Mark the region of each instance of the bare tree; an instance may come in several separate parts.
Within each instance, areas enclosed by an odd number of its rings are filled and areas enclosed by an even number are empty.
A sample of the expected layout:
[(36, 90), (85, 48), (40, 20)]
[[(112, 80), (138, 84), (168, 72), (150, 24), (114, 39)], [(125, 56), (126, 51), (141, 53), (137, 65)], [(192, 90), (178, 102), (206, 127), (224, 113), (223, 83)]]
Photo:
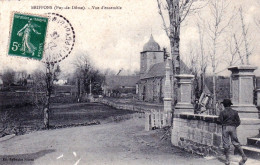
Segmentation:
[(249, 65), (249, 57), (252, 53), (253, 48), (250, 48), (250, 42), (248, 33), (249, 29), (249, 26), (245, 24), (244, 17), (244, 15), (242, 7), (240, 7), (238, 11), (239, 18), (241, 25), (242, 26), (237, 26), (237, 24), (233, 27), (237, 27), (240, 29), (238, 30), (237, 30), (234, 28), (232, 30), (230, 39), (227, 42), (228, 47), (229, 45), (229, 52), (231, 56), (231, 58), (227, 61), (229, 64), (230, 65), (240, 64), (245, 65), (243, 64)]
[(92, 63), (89, 58), (87, 54), (82, 54), (78, 56), (77, 57), (73, 63), (76, 68), (75, 74), (74, 74), (77, 80), (76, 85), (77, 83), (77, 92), (78, 102), (81, 101), (83, 95), (84, 96), (86, 94), (90, 84), (93, 68), (91, 64)]
[(2, 77), (3, 82), (4, 86), (10, 86), (13, 82), (14, 84), (15, 78), (15, 73), (12, 69), (8, 69), (4, 71)]
[(238, 64), (242, 64), (243, 65), (244, 63), (244, 59), (243, 61), (244, 56), (242, 55), (241, 50), (242, 41), (240, 38), (238, 41), (236, 33), (232, 33), (230, 37), (226, 41), (227, 48), (229, 52), (230, 55), (228, 59), (225, 59), (228, 65), (230, 66)]
[(199, 56), (199, 52), (194, 49), (195, 46), (190, 42), (189, 45), (189, 51), (186, 61), (185, 59), (185, 64), (190, 68), (190, 72), (194, 75), (193, 88), (194, 93), (196, 98), (199, 98), (200, 94), (199, 86), (200, 82), (199, 78), (200, 70), (200, 66), (201, 68), (199, 61), (200, 61)]
[(42, 106), (46, 101), (45, 102), (46, 97), (44, 97), (44, 93), (46, 88), (45, 78), (45, 74), (44, 72), (40, 70), (37, 70), (33, 72), (32, 75), (33, 82), (31, 90), (33, 95), (32, 100), (32, 104), (36, 106), (37, 108), (37, 109), (41, 110), (43, 108)]
[[(45, 93), (44, 97), (39, 97), (43, 102), (43, 111), (44, 127), (47, 129), (49, 129), (49, 118), (51, 111), (50, 107), (51, 101), (51, 95), (53, 91), (54, 86), (53, 82), (54, 82), (55, 77), (57, 77), (56, 71), (59, 70), (58, 63), (54, 62), (53, 63), (55, 57), (50, 55), (45, 55), (43, 61), (44, 61), (43, 66), (45, 71), (42, 72), (45, 74), (39, 73), (35, 75), (40, 76), (38, 77), (39, 85), (35, 85), (33, 86), (39, 89), (35, 89), (36, 91), (40, 89), (41, 90), (40, 88), (43, 88), (43, 92)], [(35, 94), (39, 94), (41, 93), (37, 93)], [(36, 83), (38, 82), (33, 82)]]
[(4, 136), (6, 129), (7, 131), (8, 127), (10, 127), (10, 126), (9, 122), (11, 121), (10, 116), (10, 112), (6, 111), (4, 112), (2, 112), (0, 118), (0, 136), (1, 138), (3, 134)]
[(240, 44), (235, 34), (233, 34), (234, 41), (235, 45), (235, 51), (236, 49), (235, 53), (236, 53), (236, 51), (239, 56), (240, 61), (243, 66), (244, 62), (243, 58), (244, 58), (242, 54), (241, 55), (240, 45), (242, 44), (240, 41)]
[(200, 76), (201, 80), (200, 82), (201, 84), (200, 88), (201, 90), (200, 95), (205, 89), (205, 80), (207, 65), (208, 61), (208, 57), (209, 56), (205, 55), (205, 50), (204, 46), (205, 42), (204, 43), (205, 31), (205, 21), (198, 15), (200, 18), (200, 19), (197, 24), (197, 26), (199, 34), (199, 45), (200, 49), (199, 53), (200, 55)]
[(45, 83), (46, 87), (45, 90), (45, 94), (46, 98), (45, 101), (43, 108), (44, 116), (44, 124), (45, 128), (49, 129), (49, 116), (51, 111), (50, 108), (50, 102), (51, 96), (53, 89), (53, 83), (55, 75), (55, 72), (57, 65), (56, 63), (47, 62), (46, 64), (45, 62)]
[(20, 85), (26, 86), (25, 85), (27, 84), (26, 80), (27, 76), (27, 72), (25, 70), (21, 70), (23, 71), (19, 71), (15, 73), (19, 76), (16, 78), (18, 78), (16, 82)]
[[(202, 6), (198, 7), (196, 7), (192, 4), (197, 0), (166, 0), (163, 4), (161, 0), (157, 0), (158, 7), (159, 11), (158, 11), (162, 19), (164, 29), (170, 41), (171, 53), (173, 64), (173, 75), (178, 74), (176, 75), (180, 74), (180, 54), (179, 50), (180, 38), (180, 30), (181, 24), (185, 19), (188, 15), (190, 13), (202, 8)], [(177, 91), (177, 84), (174, 80), (173, 84), (174, 88), (173, 87), (174, 102), (176, 102), (177, 98), (176, 99)], [(169, 20), (168, 26), (165, 19), (164, 10), (166, 10), (168, 14), (167, 15)]]
[[(254, 19), (255, 23), (260, 31), (260, 18), (258, 13), (258, 17), (255, 17)], [(260, 1), (257, 1), (258, 5), (259, 8), (260, 6)]]
[(221, 38), (225, 31), (230, 25), (234, 17), (235, 16), (228, 17), (228, 15), (229, 9), (228, 9), (230, 2), (225, 0), (211, 0), (209, 4), (211, 18), (208, 22), (208, 26), (209, 46), (210, 49), (209, 54), (211, 62), (211, 65), (213, 73), (213, 108), (215, 111), (216, 107), (216, 82), (217, 68), (221, 58), (220, 57), (219, 48), (225, 45), (220, 45), (224, 42), (221, 39)]
[(43, 64), (45, 68), (45, 71), (41, 70), (40, 69), (33, 72), (32, 75), (33, 84), (31, 89), (32, 95), (31, 101), (34, 106), (39, 110), (43, 110), (43, 116), (44, 126), (47, 130), (49, 128), (49, 124), (50, 106), (50, 97), (52, 90), (50, 84), (51, 84), (51, 80), (49, 76), (49, 72), (47, 72), (47, 65), (49, 64)]
[(240, 7), (239, 10), (241, 23), (242, 31), (243, 40), (244, 44), (246, 59), (246, 64), (249, 65), (249, 57), (252, 53), (252, 49), (251, 51), (249, 47), (248, 36), (248, 25), (246, 28), (246, 25), (244, 21), (244, 16), (242, 7)]
[(259, 30), (260, 30), (260, 19), (258, 18), (253, 19), (255, 20), (255, 24), (256, 24)]
[[(198, 8), (192, 7), (194, 2), (197, 0), (166, 0), (166, 4), (164, 4), (159, 0), (157, 0), (158, 7), (160, 16), (161, 16), (163, 23), (164, 29), (166, 33), (170, 40), (171, 52), (172, 58), (174, 62), (174, 71), (176, 74), (180, 74), (180, 56), (179, 52), (180, 32), (180, 28), (181, 24), (185, 19), (188, 15), (190, 13), (200, 8)], [(168, 26), (165, 20), (165, 16), (163, 14), (163, 9), (166, 9), (168, 12), (169, 24)]]

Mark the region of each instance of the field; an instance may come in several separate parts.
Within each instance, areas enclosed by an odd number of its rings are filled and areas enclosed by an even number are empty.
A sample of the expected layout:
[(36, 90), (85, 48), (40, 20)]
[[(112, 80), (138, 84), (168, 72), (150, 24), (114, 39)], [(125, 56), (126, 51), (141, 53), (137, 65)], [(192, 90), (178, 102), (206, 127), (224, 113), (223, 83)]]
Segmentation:
[[(134, 113), (133, 111), (119, 110), (113, 108), (102, 104), (96, 103), (74, 103), (66, 104), (56, 103), (51, 105), (50, 121), (50, 125), (51, 129), (61, 127), (65, 127), (81, 125), (99, 124), (107, 119), (128, 114)], [(27, 106), (15, 107), (5, 108), (0, 110), (0, 115), (2, 120), (0, 124), (1, 128), (1, 132), (0, 137), (9, 134), (13, 133), (18, 134), (24, 134), (24, 133), (43, 129), (43, 114), (42, 110), (38, 109), (35, 106)], [(8, 127), (4, 131), (3, 130), (4, 127)]]

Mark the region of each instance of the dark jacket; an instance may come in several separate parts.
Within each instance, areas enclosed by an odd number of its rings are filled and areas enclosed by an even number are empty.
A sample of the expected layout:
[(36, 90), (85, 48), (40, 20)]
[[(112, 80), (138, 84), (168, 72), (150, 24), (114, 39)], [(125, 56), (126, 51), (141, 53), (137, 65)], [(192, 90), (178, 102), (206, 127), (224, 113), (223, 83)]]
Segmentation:
[(218, 122), (224, 126), (234, 126), (238, 127), (240, 124), (240, 119), (237, 111), (232, 109), (233, 108), (227, 107), (226, 106), (225, 110), (221, 111), (219, 116), (218, 118)]

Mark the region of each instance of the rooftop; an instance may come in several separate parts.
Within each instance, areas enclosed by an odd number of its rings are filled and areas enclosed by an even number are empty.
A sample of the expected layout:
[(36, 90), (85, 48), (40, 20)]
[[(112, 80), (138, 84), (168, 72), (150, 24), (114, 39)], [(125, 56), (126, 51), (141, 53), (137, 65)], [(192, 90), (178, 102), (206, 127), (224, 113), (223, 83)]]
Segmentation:
[(126, 87), (135, 87), (138, 80), (139, 80), (139, 76), (119, 76), (113, 75), (115, 76), (106, 76), (105, 79), (105, 85), (109, 87), (111, 89), (123, 86)]
[(151, 35), (149, 40), (143, 47), (143, 51), (160, 51), (160, 46), (154, 39), (152, 35)]
[[(166, 72), (166, 60), (165, 62), (159, 63), (157, 63), (151, 66), (151, 67), (147, 73), (140, 78), (143, 79), (155, 77), (161, 77), (165, 76)], [(190, 70), (185, 63), (182, 60), (180, 61), (181, 65), (181, 74), (191, 74)], [(170, 60), (170, 69), (171, 71), (173, 67), (172, 66), (172, 60)], [(173, 74), (172, 70), (171, 72), (170, 71), (171, 75)]]

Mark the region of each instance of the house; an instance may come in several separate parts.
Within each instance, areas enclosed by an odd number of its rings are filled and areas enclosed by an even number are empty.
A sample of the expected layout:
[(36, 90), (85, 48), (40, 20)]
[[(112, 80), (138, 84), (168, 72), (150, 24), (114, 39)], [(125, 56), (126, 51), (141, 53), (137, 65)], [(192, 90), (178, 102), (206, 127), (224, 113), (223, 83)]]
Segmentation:
[(117, 97), (129, 95), (132, 95), (136, 93), (136, 84), (139, 79), (139, 76), (125, 76), (113, 75), (111, 76), (105, 76), (105, 81), (102, 86), (103, 92), (104, 95), (107, 96)]

